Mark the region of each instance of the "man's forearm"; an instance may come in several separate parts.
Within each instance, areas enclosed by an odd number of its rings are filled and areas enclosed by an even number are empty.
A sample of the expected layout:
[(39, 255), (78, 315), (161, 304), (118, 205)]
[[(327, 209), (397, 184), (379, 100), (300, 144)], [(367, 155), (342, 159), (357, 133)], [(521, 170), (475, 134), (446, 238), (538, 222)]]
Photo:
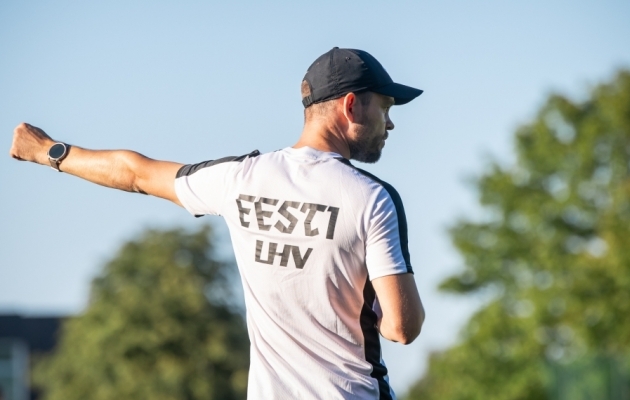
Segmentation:
[[(177, 172), (182, 164), (165, 161), (153, 160), (133, 151), (125, 150), (90, 150), (71, 145), (68, 154), (58, 165), (60, 171), (71, 174), (100, 185), (125, 191), (149, 194), (169, 200), (181, 206), (174, 190), (174, 180)], [(10, 155), (15, 159), (49, 165), (48, 151), (55, 141), (42, 130), (31, 125), (24, 123), (15, 128)]]
[(130, 192), (147, 193), (140, 188), (138, 176), (142, 168), (142, 166), (151, 160), (136, 152), (125, 150), (91, 150), (85, 149), (75, 146), (71, 146), (68, 155), (59, 165), (61, 171), (71, 174), (94, 183), (104, 186)]

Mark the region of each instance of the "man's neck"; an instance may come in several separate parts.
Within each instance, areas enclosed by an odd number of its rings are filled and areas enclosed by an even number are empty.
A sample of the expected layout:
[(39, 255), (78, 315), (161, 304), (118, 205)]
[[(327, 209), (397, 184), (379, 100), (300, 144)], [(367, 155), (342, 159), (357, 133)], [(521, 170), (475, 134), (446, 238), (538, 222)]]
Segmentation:
[(348, 159), (350, 158), (350, 150), (343, 131), (340, 127), (335, 124), (331, 124), (321, 120), (306, 122), (298, 142), (291, 147), (295, 148), (299, 148), (307, 146), (320, 151), (337, 153)]

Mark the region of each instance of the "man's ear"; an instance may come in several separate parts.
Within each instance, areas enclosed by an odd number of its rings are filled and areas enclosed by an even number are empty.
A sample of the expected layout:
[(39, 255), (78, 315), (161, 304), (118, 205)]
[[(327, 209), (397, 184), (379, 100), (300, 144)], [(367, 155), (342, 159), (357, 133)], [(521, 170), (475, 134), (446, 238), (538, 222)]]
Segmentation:
[(356, 118), (357, 106), (357, 98), (354, 93), (350, 92), (343, 97), (343, 111), (344, 115), (349, 123), (354, 123)]

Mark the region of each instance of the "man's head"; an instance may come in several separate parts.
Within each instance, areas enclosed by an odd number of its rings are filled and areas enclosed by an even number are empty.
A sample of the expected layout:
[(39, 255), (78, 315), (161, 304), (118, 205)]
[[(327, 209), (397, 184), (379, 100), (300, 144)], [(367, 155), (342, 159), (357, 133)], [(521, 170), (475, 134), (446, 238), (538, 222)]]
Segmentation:
[(380, 157), (384, 142), (388, 135), (387, 131), (393, 129), (394, 125), (389, 117), (389, 110), (392, 105), (405, 104), (421, 94), (421, 90), (394, 83), (380, 63), (368, 53), (360, 50), (335, 48), (319, 57), (309, 68), (301, 85), (302, 102), (305, 107), (305, 123), (310, 124), (316, 120), (333, 121), (343, 127), (344, 137), (350, 152), (350, 158), (360, 161), (371, 163), (376, 162)]
[[(379, 160), (384, 143), (388, 136), (388, 131), (393, 129), (394, 125), (389, 116), (389, 109), (394, 103), (394, 98), (367, 91), (355, 93), (349, 93), (342, 97), (310, 105), (305, 110), (305, 123), (321, 123), (328, 124), (332, 123), (343, 128), (345, 142), (347, 143), (350, 158), (362, 162), (373, 163)], [(307, 86), (302, 84), (302, 95), (305, 96)]]

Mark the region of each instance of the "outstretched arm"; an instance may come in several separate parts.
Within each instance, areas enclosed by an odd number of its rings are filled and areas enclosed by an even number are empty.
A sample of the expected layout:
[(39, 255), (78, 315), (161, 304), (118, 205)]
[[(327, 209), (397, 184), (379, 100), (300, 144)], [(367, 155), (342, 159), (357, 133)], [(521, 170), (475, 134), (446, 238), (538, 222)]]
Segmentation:
[[(177, 172), (182, 165), (177, 163), (150, 159), (136, 152), (125, 150), (89, 150), (72, 145), (68, 154), (59, 166), (61, 171), (71, 174), (100, 185), (121, 190), (152, 195), (169, 200), (181, 206), (174, 189), (174, 180)], [(33, 162), (50, 166), (47, 154), (49, 148), (56, 142), (42, 130), (26, 123), (22, 123), (15, 128), (10, 155), (17, 160)]]

